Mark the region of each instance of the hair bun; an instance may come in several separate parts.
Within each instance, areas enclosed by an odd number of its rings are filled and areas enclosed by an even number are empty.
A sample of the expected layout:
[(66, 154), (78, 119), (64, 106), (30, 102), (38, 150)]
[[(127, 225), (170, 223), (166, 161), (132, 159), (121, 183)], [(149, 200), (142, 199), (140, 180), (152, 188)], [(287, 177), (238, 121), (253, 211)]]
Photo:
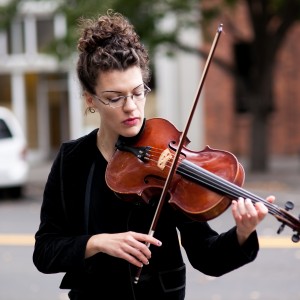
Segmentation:
[(99, 47), (104, 48), (108, 45), (114, 44), (114, 46), (119, 45), (120, 49), (126, 49), (139, 46), (139, 38), (135, 31), (133, 27), (121, 14), (117, 13), (108, 13), (108, 15), (99, 17), (96, 21), (86, 20), (88, 21), (81, 20), (84, 29), (78, 42), (77, 47), (79, 51), (84, 52), (92, 53), (96, 51)]
[(81, 18), (79, 21), (80, 37), (78, 41), (77, 48), (79, 52), (79, 58), (77, 64), (77, 73), (81, 84), (84, 90), (88, 91), (89, 93), (94, 94), (99, 74), (112, 70), (124, 70), (135, 65), (141, 69), (144, 83), (148, 83), (150, 74), (149, 67), (149, 56), (147, 51), (141, 43), (138, 35), (135, 31), (133, 26), (128, 19), (124, 17), (120, 14), (109, 11), (106, 15), (102, 15), (95, 19), (89, 19)]

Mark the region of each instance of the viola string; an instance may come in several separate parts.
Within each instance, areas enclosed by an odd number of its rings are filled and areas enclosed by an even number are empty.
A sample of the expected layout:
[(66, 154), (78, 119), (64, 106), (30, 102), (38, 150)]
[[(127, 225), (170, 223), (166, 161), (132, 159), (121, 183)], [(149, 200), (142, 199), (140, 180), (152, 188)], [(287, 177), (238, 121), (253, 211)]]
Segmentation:
[[(257, 196), (241, 188), (235, 184), (216, 175), (200, 167), (191, 165), (189, 165), (187, 169), (186, 162), (184, 162), (183, 166), (182, 164), (183, 173), (187, 175), (192, 174), (192, 176), (196, 174), (201, 176), (202, 182), (205, 184), (217, 189), (218, 191), (223, 192), (227, 195), (232, 197), (236, 199), (240, 197), (248, 198), (255, 202), (261, 202), (265, 204), (271, 210), (276, 211), (276, 207), (273, 206), (268, 202), (264, 199)], [(186, 172), (190, 169), (198, 171), (196, 172)], [(198, 177), (192, 177), (196, 180)]]
[[(292, 229), (298, 231), (300, 224), (299, 220), (294, 217), (281, 208), (250, 192), (249, 192), (233, 183), (195, 164), (185, 160), (185, 158), (179, 157), (177, 169), (181, 175), (184, 175), (189, 178), (193, 178), (195, 182), (200, 182), (206, 186), (216, 189), (222, 194), (227, 191), (227, 196), (231, 196), (233, 199), (237, 199), (238, 197), (249, 198), (253, 203), (258, 202), (263, 202), (268, 209), (268, 212), (277, 218), (281, 222), (285, 221)], [(154, 157), (154, 159), (148, 159), (156, 163), (159, 161), (159, 158), (163, 150), (158, 148), (152, 148), (156, 151), (148, 151), (154, 154), (150, 155), (150, 157)], [(172, 159), (166, 163), (166, 168), (170, 168), (172, 163)], [(170, 154), (173, 159), (174, 155), (170, 152)], [(187, 163), (189, 167), (187, 169)]]
[[(178, 163), (178, 167), (180, 168), (180, 173), (187, 176), (192, 178), (197, 181), (201, 181), (204, 185), (212, 187), (213, 189), (217, 189), (219, 192), (224, 193), (236, 199), (240, 197), (247, 198), (254, 202), (261, 202), (265, 204), (269, 211), (273, 215), (278, 215), (285, 216), (284, 212), (275, 205), (270, 203), (264, 199), (255, 195), (254, 194), (243, 189), (233, 183), (222, 178), (209, 171), (194, 164), (188, 161), (188, 167), (183, 158), (179, 158), (181, 162)], [(161, 154), (163, 150), (153, 147), (148, 151), (152, 154), (146, 159), (148, 159), (154, 162), (158, 162), (158, 159)], [(169, 161), (165, 166), (169, 168), (171, 164)], [(174, 156), (171, 152), (171, 156), (174, 157)]]
[[(189, 167), (201, 172), (191, 173), (196, 174), (201, 173), (201, 179), (205, 179), (202, 182), (207, 185), (214, 187), (212, 188), (217, 188), (221, 191), (227, 191), (229, 196), (232, 196), (233, 198), (237, 198), (241, 196), (245, 198), (248, 198), (252, 200), (252, 202), (263, 202), (266, 206), (271, 214), (275, 216), (280, 216), (288, 220), (290, 223), (295, 224), (295, 222), (299, 223), (299, 221), (285, 211), (273, 204), (260, 197), (257, 196), (252, 193), (245, 190), (231, 182), (224, 179), (210, 172), (205, 169), (193, 164), (187, 160), (183, 165), (183, 170), (188, 162)], [(188, 177), (190, 173), (186, 173)], [(198, 176), (193, 179), (198, 179)]]
[(289, 220), (291, 223), (295, 223), (295, 220), (298, 224), (300, 222), (299, 221), (285, 211), (284, 211), (273, 204), (268, 202), (262, 198), (259, 197), (249, 192), (230, 182), (225, 180), (210, 172), (202, 168), (202, 176), (207, 174), (208, 182), (209, 184), (212, 180), (216, 186), (220, 183), (219, 187), (221, 191), (225, 190), (226, 192), (226, 188), (228, 188), (227, 190), (229, 195), (232, 190), (237, 193), (235, 195), (233, 192), (232, 196), (237, 199), (239, 196), (243, 196), (244, 198), (248, 198), (252, 200), (252, 202), (262, 202), (268, 207), (269, 213), (275, 216), (280, 216), (284, 218)]

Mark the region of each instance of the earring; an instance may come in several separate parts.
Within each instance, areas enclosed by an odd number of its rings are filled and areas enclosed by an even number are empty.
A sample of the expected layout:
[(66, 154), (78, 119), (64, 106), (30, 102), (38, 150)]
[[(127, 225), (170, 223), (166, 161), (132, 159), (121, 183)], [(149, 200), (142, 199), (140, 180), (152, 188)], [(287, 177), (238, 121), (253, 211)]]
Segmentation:
[(89, 107), (88, 110), (90, 113), (95, 113), (95, 109), (93, 107)]

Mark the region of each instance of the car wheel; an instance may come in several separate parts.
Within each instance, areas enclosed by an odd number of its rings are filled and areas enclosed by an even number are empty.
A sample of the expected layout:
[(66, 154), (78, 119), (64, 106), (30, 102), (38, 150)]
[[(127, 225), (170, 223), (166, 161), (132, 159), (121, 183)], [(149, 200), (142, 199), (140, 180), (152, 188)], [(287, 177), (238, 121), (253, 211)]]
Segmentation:
[(23, 188), (21, 186), (17, 186), (17, 187), (10, 188), (9, 190), (9, 194), (12, 198), (17, 199), (21, 197), (22, 196)]

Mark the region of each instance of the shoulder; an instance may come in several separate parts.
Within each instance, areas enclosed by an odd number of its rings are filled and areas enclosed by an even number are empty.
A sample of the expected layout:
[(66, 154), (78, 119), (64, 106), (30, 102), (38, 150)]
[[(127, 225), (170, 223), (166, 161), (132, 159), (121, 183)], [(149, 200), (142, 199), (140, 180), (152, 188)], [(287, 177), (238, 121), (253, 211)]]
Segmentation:
[(53, 173), (60, 172), (64, 169), (64, 173), (67, 172), (75, 173), (82, 170), (87, 168), (91, 165), (95, 158), (98, 150), (97, 145), (97, 128), (88, 134), (76, 139), (68, 141), (62, 143), (60, 148), (52, 165), (51, 169)]
[(97, 138), (97, 133), (98, 129), (96, 129), (92, 131), (92, 132), (77, 139), (72, 140), (62, 143), (60, 151), (61, 155), (63, 155), (65, 159), (66, 158), (71, 158), (81, 156), (83, 159), (82, 155), (89, 154), (89, 155), (93, 153), (96, 148)]

